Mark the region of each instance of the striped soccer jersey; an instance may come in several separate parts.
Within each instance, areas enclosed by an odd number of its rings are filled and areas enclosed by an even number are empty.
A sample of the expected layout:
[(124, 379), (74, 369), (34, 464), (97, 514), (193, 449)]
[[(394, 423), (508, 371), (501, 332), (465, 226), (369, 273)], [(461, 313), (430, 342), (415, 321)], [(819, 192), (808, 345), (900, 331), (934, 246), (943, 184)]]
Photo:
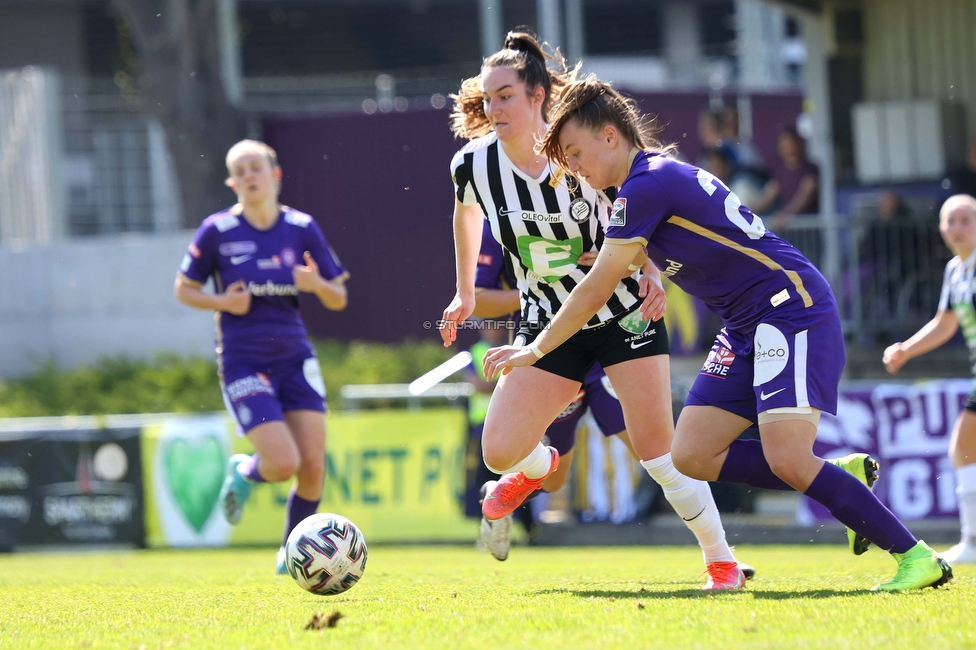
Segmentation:
[[(494, 132), (469, 143), (453, 157), (451, 169), (458, 200), (468, 206), (479, 204), (489, 221), (493, 235), (510, 257), (521, 299), (522, 322), (541, 324), (549, 322), (590, 268), (577, 265), (578, 258), (585, 252), (597, 250), (602, 244), (604, 235), (598, 212), (610, 208), (604, 196), (583, 184), (576, 184), (571, 190), (564, 177), (558, 184), (550, 184), (551, 170), (546, 170), (541, 178), (533, 179), (511, 164)], [(584, 327), (593, 327), (629, 311), (639, 302), (636, 274), (619, 283), (610, 299)]]
[(957, 317), (973, 362), (973, 371), (976, 375), (976, 295), (974, 295), (974, 276), (976, 276), (976, 250), (965, 261), (957, 256), (952, 258), (947, 264), (945, 271), (938, 309), (942, 311), (952, 309)]

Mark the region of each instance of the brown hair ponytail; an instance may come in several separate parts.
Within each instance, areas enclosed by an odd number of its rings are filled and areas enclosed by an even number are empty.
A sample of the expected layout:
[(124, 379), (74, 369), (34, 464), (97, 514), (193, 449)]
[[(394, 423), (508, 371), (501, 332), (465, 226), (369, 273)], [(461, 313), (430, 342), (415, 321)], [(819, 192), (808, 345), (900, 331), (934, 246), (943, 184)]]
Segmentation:
[[(543, 120), (548, 121), (549, 111), (565, 87), (575, 79), (579, 69), (579, 64), (572, 69), (568, 69), (565, 59), (557, 49), (549, 54), (535, 36), (526, 31), (508, 32), (502, 49), (483, 60), (482, 71), (503, 66), (512, 68), (530, 93), (541, 87), (546, 92), (542, 107)], [(450, 96), (455, 101), (451, 117), (451, 129), (455, 136), (470, 139), (481, 137), (491, 131), (491, 124), (484, 111), (480, 72), (479, 75), (463, 80), (458, 93)]]
[(538, 147), (540, 153), (554, 162), (566, 172), (568, 165), (565, 155), (559, 144), (559, 135), (563, 126), (571, 120), (575, 120), (583, 127), (594, 131), (612, 124), (625, 140), (642, 150), (672, 154), (677, 149), (673, 145), (665, 146), (655, 138), (660, 129), (654, 119), (644, 117), (633, 100), (622, 95), (606, 83), (591, 75), (583, 79), (572, 82), (563, 90), (558, 103), (553, 109), (549, 128)]

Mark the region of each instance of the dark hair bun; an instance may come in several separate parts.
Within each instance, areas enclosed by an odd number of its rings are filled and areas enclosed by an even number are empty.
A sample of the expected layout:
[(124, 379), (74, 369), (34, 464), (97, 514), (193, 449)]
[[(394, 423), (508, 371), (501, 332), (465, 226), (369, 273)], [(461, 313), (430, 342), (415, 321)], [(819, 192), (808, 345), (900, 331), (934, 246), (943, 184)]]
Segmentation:
[(541, 45), (536, 37), (532, 34), (526, 31), (512, 31), (508, 33), (504, 42), (503, 49), (508, 49), (523, 52), (545, 62), (545, 55)]

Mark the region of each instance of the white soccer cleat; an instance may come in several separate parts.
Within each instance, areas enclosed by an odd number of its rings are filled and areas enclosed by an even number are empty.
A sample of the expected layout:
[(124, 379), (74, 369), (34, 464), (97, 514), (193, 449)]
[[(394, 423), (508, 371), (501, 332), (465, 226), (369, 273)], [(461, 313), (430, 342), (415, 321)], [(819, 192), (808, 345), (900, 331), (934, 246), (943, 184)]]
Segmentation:
[[(512, 518), (511, 514), (493, 521), (482, 516), (480, 530), (481, 534), (480, 545), (489, 551), (496, 560), (506, 561), (510, 547), (510, 533)], [(486, 495), (494, 489), (499, 481), (491, 480), (484, 483), (480, 490), (480, 502), (483, 503)]]
[(501, 519), (492, 521), (483, 517), (481, 521), (481, 538), (485, 547), (496, 560), (503, 561), (507, 559), (510, 547), (510, 532), (512, 520), (512, 515), (507, 515)]
[(944, 552), (939, 554), (945, 561), (952, 565), (959, 564), (976, 564), (976, 547), (967, 542), (960, 542)]

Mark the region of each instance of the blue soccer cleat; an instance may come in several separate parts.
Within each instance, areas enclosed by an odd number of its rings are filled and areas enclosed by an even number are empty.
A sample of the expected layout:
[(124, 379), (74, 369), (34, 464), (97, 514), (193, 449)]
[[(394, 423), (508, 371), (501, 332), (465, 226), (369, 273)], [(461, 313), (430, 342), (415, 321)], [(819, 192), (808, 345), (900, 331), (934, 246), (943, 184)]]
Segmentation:
[(278, 549), (276, 557), (276, 575), (288, 575), (289, 573), (287, 566), (287, 558), (284, 545)]
[(238, 473), (237, 468), (239, 464), (250, 458), (247, 454), (235, 454), (228, 459), (227, 472), (219, 496), (219, 503), (225, 519), (232, 525), (237, 525), (241, 519), (243, 508), (251, 492), (253, 484)]

